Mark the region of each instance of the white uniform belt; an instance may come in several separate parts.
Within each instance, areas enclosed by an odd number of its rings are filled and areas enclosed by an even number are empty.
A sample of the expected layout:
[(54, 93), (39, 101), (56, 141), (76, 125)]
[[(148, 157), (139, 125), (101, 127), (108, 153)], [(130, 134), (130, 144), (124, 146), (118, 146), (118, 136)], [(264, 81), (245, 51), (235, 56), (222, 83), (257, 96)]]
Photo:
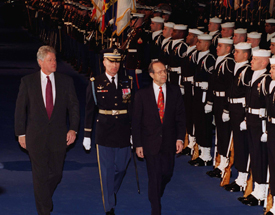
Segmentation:
[(188, 77), (183, 77), (183, 81), (186, 82), (193, 82), (194, 81), (194, 77), (192, 76)]
[(273, 124), (275, 124), (275, 118), (271, 117), (268, 117), (268, 122), (269, 122)]
[(127, 110), (105, 110), (99, 109), (99, 113), (101, 114), (108, 115), (116, 115), (127, 114)]
[(218, 97), (225, 97), (225, 92), (223, 91), (213, 91), (213, 94)]
[(207, 88), (208, 90), (208, 82), (195, 82), (195, 86), (198, 87), (199, 87), (206, 90)]
[(181, 71), (181, 67), (172, 67), (169, 69), (173, 72), (180, 72)]
[(244, 97), (242, 98), (230, 98), (229, 101), (231, 104), (235, 104), (240, 103), (245, 104), (245, 98)]
[(135, 69), (135, 74), (142, 74), (142, 70), (140, 69)]
[(158, 59), (151, 59), (151, 63), (152, 62), (158, 61)]
[(248, 111), (248, 113), (255, 115), (259, 115), (260, 118), (263, 117), (267, 116), (266, 115), (266, 109), (264, 108), (258, 109), (250, 108), (249, 106)]
[(128, 52), (137, 52), (137, 49), (128, 49)]

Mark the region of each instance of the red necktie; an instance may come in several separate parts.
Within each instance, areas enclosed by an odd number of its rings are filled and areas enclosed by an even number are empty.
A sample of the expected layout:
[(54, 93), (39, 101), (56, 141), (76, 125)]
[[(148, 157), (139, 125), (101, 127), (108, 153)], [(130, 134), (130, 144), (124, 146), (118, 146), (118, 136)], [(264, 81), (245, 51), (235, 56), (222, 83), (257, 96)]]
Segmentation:
[(46, 94), (46, 108), (48, 116), (49, 120), (50, 119), (53, 109), (53, 99), (52, 86), (51, 82), (49, 78), (49, 76), (47, 76)]
[(164, 96), (162, 91), (162, 87), (158, 88), (160, 89), (158, 97), (158, 101), (157, 103), (160, 117), (161, 123), (163, 123), (164, 111)]

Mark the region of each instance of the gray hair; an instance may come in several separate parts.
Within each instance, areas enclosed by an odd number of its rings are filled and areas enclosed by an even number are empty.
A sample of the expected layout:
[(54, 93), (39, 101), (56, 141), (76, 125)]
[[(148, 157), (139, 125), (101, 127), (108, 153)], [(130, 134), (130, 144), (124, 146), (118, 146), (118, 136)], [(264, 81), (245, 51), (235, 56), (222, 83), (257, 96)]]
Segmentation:
[(37, 56), (37, 60), (38, 64), (39, 64), (38, 60), (42, 60), (43, 61), (45, 57), (46, 57), (49, 52), (52, 53), (56, 54), (56, 52), (54, 48), (50, 46), (48, 46), (44, 45), (46, 46), (42, 46), (38, 49)]
[(157, 63), (160, 63), (165, 66), (161, 61), (157, 60), (156, 61), (152, 61), (149, 65), (148, 70), (149, 73), (154, 73), (153, 65)]

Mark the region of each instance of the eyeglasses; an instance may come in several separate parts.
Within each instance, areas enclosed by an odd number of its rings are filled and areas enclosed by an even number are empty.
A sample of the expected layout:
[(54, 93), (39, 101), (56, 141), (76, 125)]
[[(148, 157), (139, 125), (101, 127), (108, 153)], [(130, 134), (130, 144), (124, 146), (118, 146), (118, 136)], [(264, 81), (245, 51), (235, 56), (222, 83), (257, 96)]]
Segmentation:
[(154, 73), (158, 75), (165, 74), (167, 74), (167, 70), (160, 70), (162, 71), (154, 72)]

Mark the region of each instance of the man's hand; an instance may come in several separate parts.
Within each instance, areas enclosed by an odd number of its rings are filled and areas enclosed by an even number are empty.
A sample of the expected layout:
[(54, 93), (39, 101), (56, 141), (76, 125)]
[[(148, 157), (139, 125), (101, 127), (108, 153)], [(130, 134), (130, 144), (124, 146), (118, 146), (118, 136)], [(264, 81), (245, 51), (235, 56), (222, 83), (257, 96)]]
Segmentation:
[(90, 150), (91, 148), (91, 139), (87, 137), (84, 137), (83, 144), (83, 145), (85, 149), (86, 150)]
[(73, 130), (69, 130), (67, 134), (67, 145), (69, 145), (73, 143), (75, 141), (76, 137), (76, 132)]
[(143, 147), (137, 147), (136, 149), (136, 153), (139, 158), (144, 158), (143, 149)]
[(25, 149), (26, 149), (26, 136), (24, 135), (25, 136), (20, 136), (18, 137), (18, 141), (21, 147)]
[(182, 152), (183, 148), (183, 142), (181, 140), (177, 140), (176, 145), (176, 154), (178, 154)]

